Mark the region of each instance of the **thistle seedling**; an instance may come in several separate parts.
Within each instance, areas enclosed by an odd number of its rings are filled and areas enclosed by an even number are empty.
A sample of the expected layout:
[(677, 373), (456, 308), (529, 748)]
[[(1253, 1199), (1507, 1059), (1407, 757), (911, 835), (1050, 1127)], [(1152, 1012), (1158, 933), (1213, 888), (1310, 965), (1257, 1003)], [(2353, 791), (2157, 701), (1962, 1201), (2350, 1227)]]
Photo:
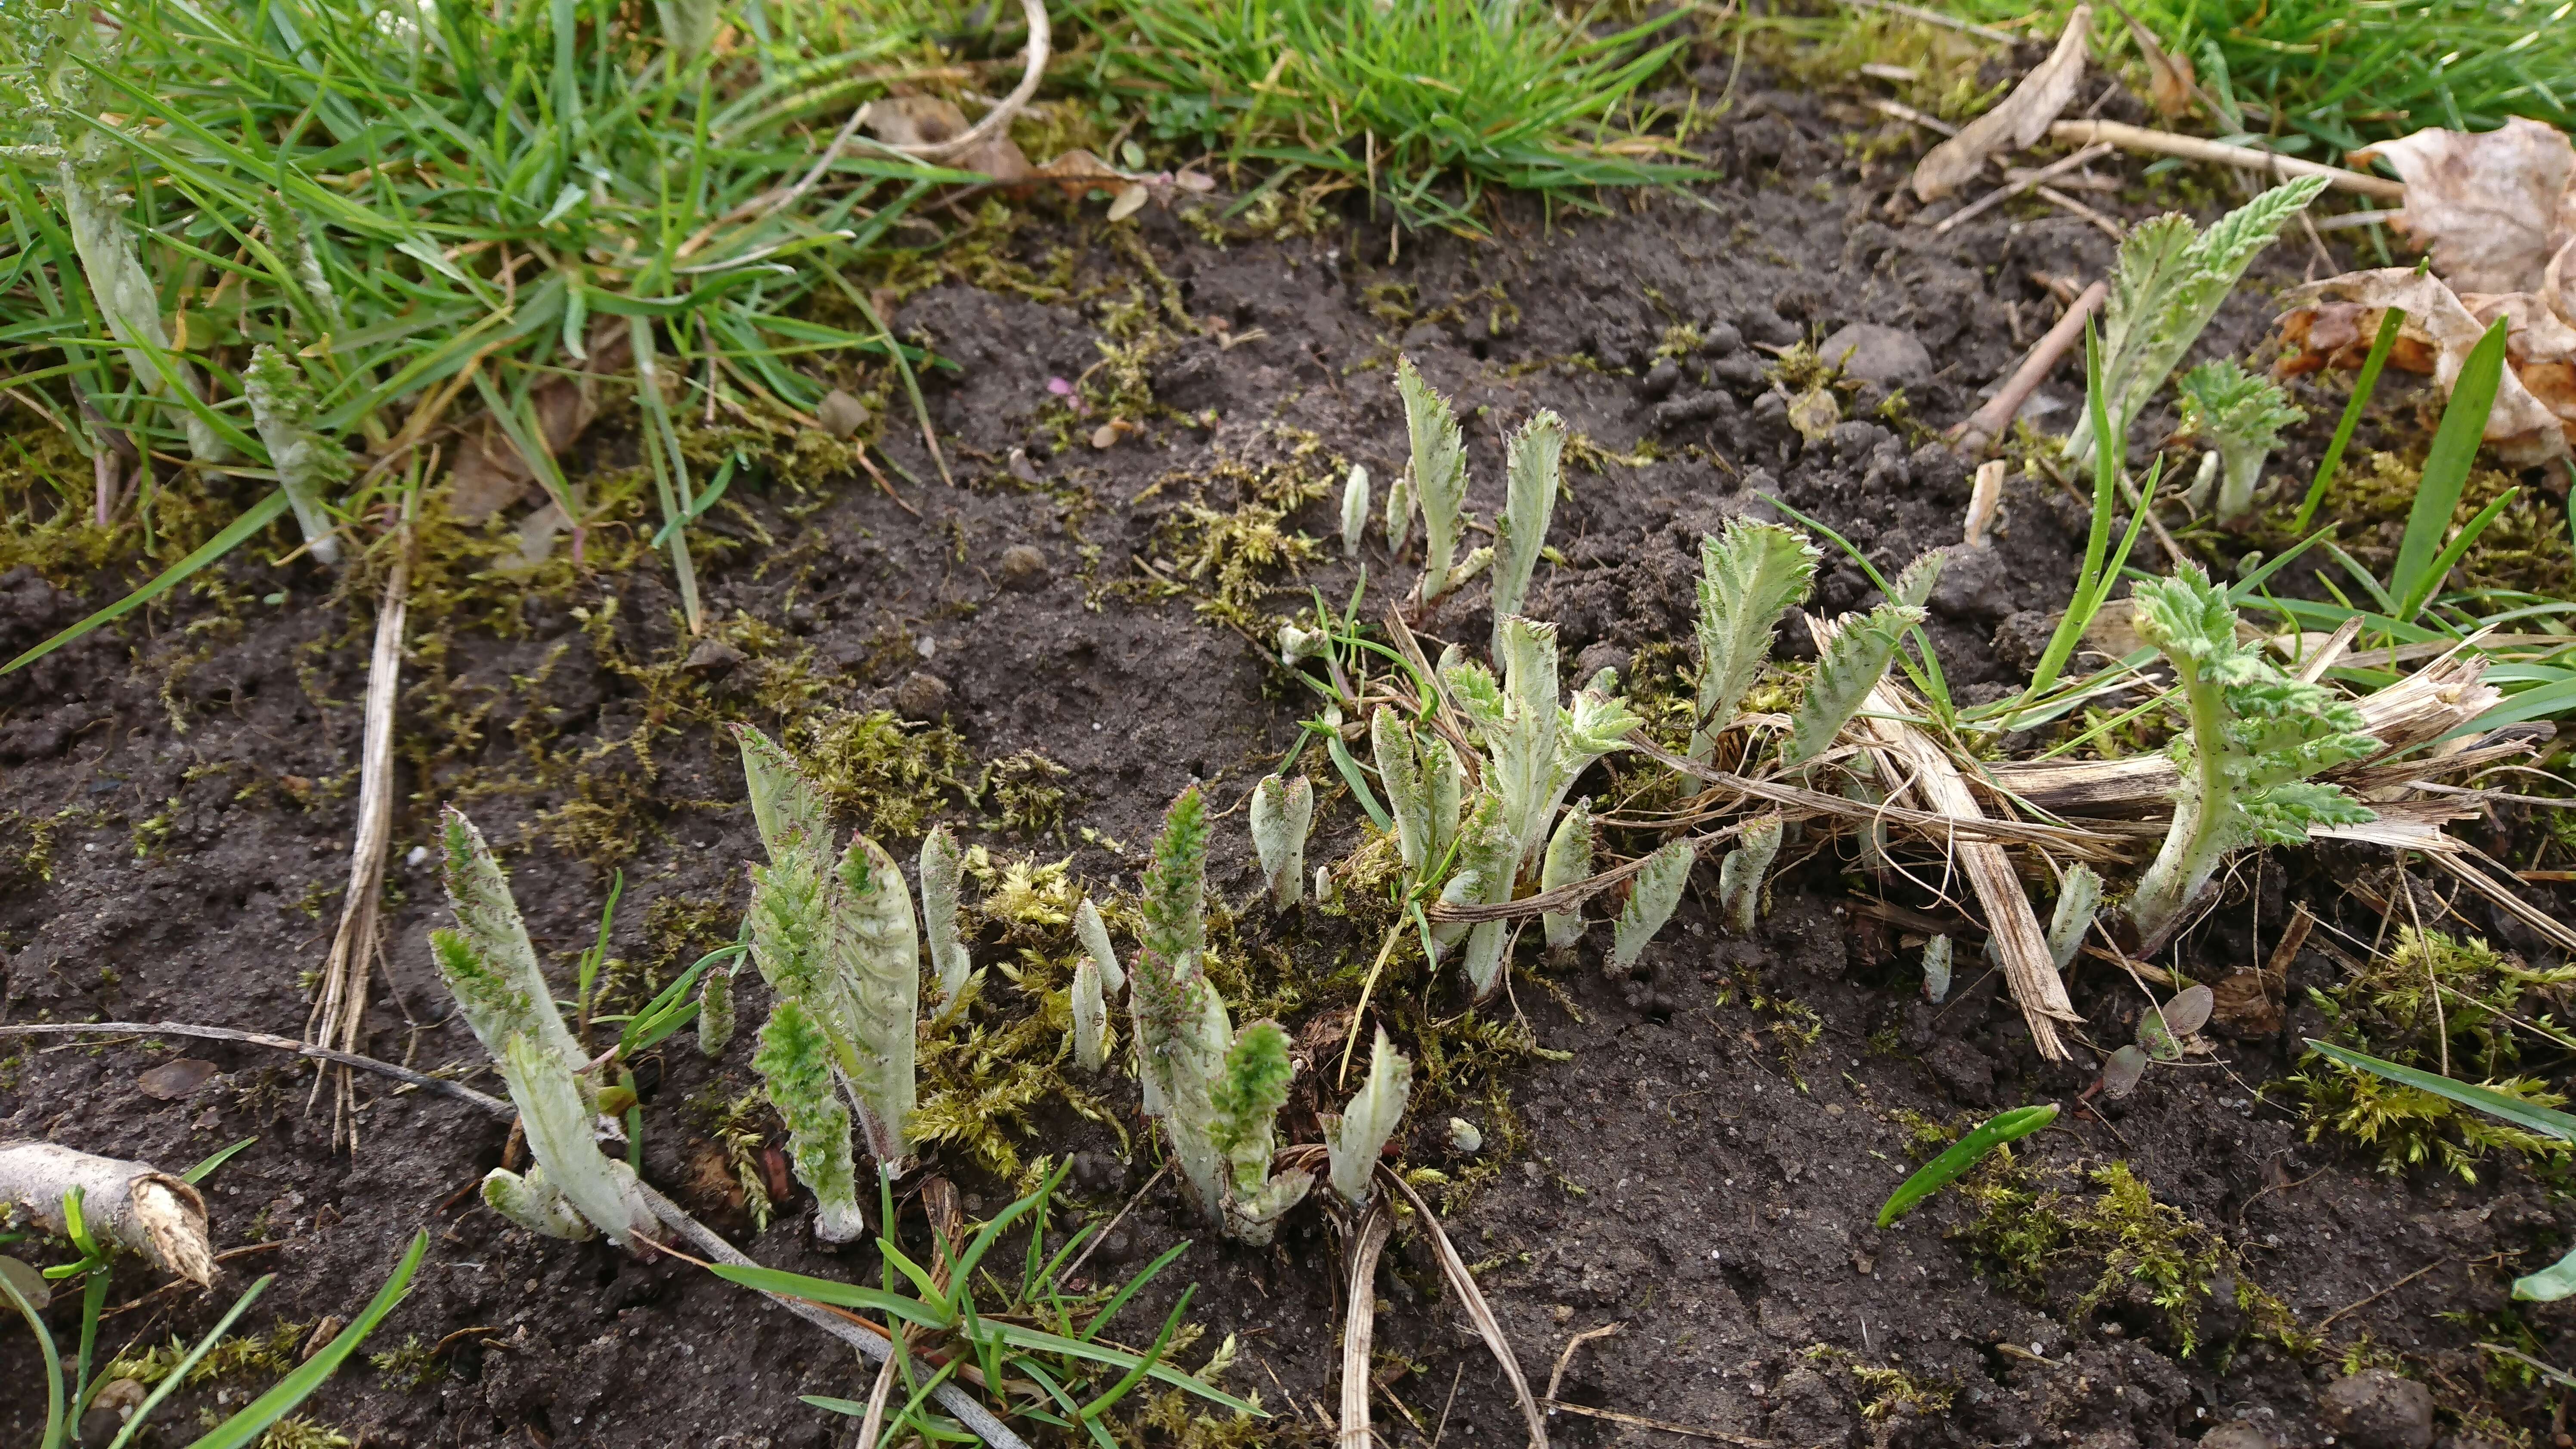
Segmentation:
[(790, 1126), (795, 1172), (818, 1195), (818, 1234), (843, 1242), (860, 1224), (848, 1120), (834, 1089), (848, 1097), (873, 1155), (887, 1171), (900, 1171), (915, 1100), (914, 1048), (920, 972), (918, 942), (910, 895), (892, 858), (872, 840), (856, 837), (835, 861), (827, 852), (828, 831), (818, 791), (789, 757), (756, 728), (737, 727), (751, 802), (771, 863), (753, 868), (752, 956), (777, 997), (754, 1064), (761, 1070), (769, 1096)]
[(1278, 1217), (1302, 1198), (1312, 1182), (1308, 1173), (1269, 1174), (1275, 1113), (1283, 1103), (1291, 1070), (1284, 1033), (1271, 1023), (1257, 1023), (1237, 1036), (1223, 1002), (1206, 977), (1205, 872), (1208, 828), (1201, 796), (1194, 785), (1175, 799), (1141, 885), (1143, 929), (1135, 962), (1130, 1000), (1145, 1108), (1159, 1120), (1186, 1190), (1201, 1213), (1235, 1237), (1256, 1245), (1268, 1243)]
[(701, 982), (696, 1027), (696, 1042), (701, 1053), (710, 1058), (719, 1057), (731, 1043), (736, 1025), (732, 987), (733, 969), (709, 970)]
[(1433, 603), (1460, 581), (1455, 555), (1462, 532), (1467, 479), (1463, 440), (1450, 401), (1429, 387), (1409, 358), (1398, 359), (1396, 384), (1405, 409), (1409, 442), (1411, 503), (1422, 514), (1425, 536), (1424, 570), (1417, 594), (1423, 605)]
[(1389, 487), (1384, 514), (1384, 528), (1390, 555), (1400, 554), (1410, 539), (1414, 500), (1409, 475), (1399, 474)]
[(1700, 670), (1694, 722), (1687, 753), (1696, 762), (1710, 758), (1715, 736), (1727, 727), (1770, 652), (1775, 628), (1789, 609), (1806, 598), (1821, 553), (1801, 535), (1781, 526), (1749, 522), (1739, 517), (1729, 520), (1722, 535), (1703, 536), (1696, 631)]
[[(2120, 247), (2117, 271), (2106, 311), (2102, 373), (2107, 429), (2121, 439), (2194, 343), (2254, 259), (2326, 185), (2324, 178), (2307, 176), (2268, 190), (2200, 232), (2187, 216), (2172, 213), (2134, 227)], [(2069, 456), (2080, 463), (2091, 459), (2095, 438), (2090, 416), (2080, 420), (2068, 441)]]
[(1495, 521), (1491, 591), (1494, 628), (1491, 656), (1498, 660), (1504, 655), (1503, 631), (1506, 618), (1520, 614), (1543, 546), (1561, 480), (1561, 456), (1566, 433), (1563, 421), (1554, 411), (1542, 410), (1511, 436), (1507, 444), (1506, 505)]
[(353, 465), (346, 449), (314, 427), (314, 396), (300, 365), (282, 349), (261, 343), (241, 379), (254, 424), (314, 558), (325, 565), (337, 565), (341, 553), (326, 499), (351, 474)]
[(1107, 996), (1113, 998), (1125, 994), (1126, 976), (1096, 905), (1086, 896), (1077, 906), (1074, 917), (1075, 934), (1089, 961), (1096, 967)]
[(2290, 404), (2284, 391), (2272, 381), (2248, 373), (2233, 360), (2223, 359), (2202, 364), (2185, 373), (2179, 384), (2184, 424), (2192, 433), (2207, 441), (2221, 462), (2215, 512), (2221, 523), (2233, 523), (2250, 514), (2264, 465), (2282, 430), (2305, 420), (2306, 412)]
[(1070, 991), (1073, 1047), (1077, 1063), (1087, 1072), (1096, 1074), (1105, 1068), (1108, 1046), (1108, 1019), (1099, 962), (1087, 955), (1076, 963)]
[(1721, 926), (1733, 935), (1750, 936), (1756, 925), (1763, 880), (1776, 857), (1785, 831), (1782, 818), (1774, 813), (1748, 822), (1739, 835), (1739, 844), (1721, 860), (1719, 880)]
[(1459, 826), (1463, 770), (1447, 742), (1431, 730), (1410, 725), (1394, 710), (1381, 705), (1370, 718), (1372, 757), (1387, 796), (1387, 809), (1394, 827), (1400, 857), (1409, 875), (1417, 879), (1446, 860)]
[(431, 932), (432, 957), (472, 1031), (498, 1066), (535, 1162), (524, 1176), (496, 1167), (482, 1182), (485, 1203), (523, 1227), (548, 1236), (581, 1240), (596, 1230), (620, 1245), (655, 1221), (631, 1167), (600, 1152), (592, 1128), (600, 1108), (598, 1090), (585, 1074), (590, 1064), (556, 1009), (505, 877), (487, 844), (463, 814), (450, 806), (442, 819), (443, 880), (458, 927)]
[(923, 840), (918, 860), (923, 926), (934, 975), (939, 983), (943, 1010), (957, 999), (971, 972), (971, 963), (960, 932), (959, 903), (962, 857), (951, 831), (943, 824), (934, 826)]
[(2068, 969), (2080, 949), (2100, 906), (2102, 882), (2098, 874), (2088, 866), (2079, 863), (2068, 868), (2064, 876), (2045, 939), (2055, 968), (2061, 972)]
[(1696, 859), (1695, 848), (1689, 840), (1674, 840), (1654, 851), (1633, 879), (1631, 893), (1614, 925), (1613, 947), (1606, 966), (1614, 975), (1632, 970), (1646, 945), (1668, 921), (1679, 902)]
[(1791, 714), (1791, 727), (1780, 748), (1781, 765), (1790, 769), (1804, 764), (1825, 752), (1884, 676), (1902, 637), (1926, 616), (1923, 607), (1893, 601), (1877, 606), (1864, 615), (1843, 617), (1826, 641), (1804, 691)]
[(1323, 1114), (1320, 1120), (1327, 1145), (1330, 1181), (1335, 1191), (1355, 1209), (1367, 1207), (1373, 1187), (1374, 1169), (1401, 1120), (1410, 1091), (1411, 1061), (1394, 1049), (1382, 1027), (1376, 1031), (1368, 1075), (1342, 1115)]
[(1344, 558), (1355, 558), (1359, 555), (1370, 516), (1371, 477), (1364, 466), (1355, 464), (1346, 478), (1341, 505), (1340, 528)]
[[(1543, 859), (1540, 884), (1543, 893), (1586, 879), (1592, 874), (1593, 836), (1589, 801), (1578, 801), (1562, 814)], [(1561, 954), (1571, 949), (1586, 927), (1579, 907), (1573, 910), (1543, 913), (1542, 922), (1549, 951)]]
[(2187, 710), (2188, 728), (2171, 747), (2182, 777), (2169, 834), (2127, 907), (2145, 951), (2162, 944), (2229, 852), (2245, 844), (2300, 844), (2315, 826), (2361, 823), (2376, 816), (2341, 788), (2309, 780), (2316, 772), (2377, 750), (2357, 708), (2325, 687), (2284, 677), (2259, 649), (2238, 641), (2236, 609), (2198, 566), (2185, 561), (2173, 577), (2136, 586), (2138, 634), (2173, 666)]
[(1250, 833), (1267, 886), (1277, 910), (1286, 911), (1298, 905), (1304, 885), (1304, 852), (1314, 813), (1314, 794), (1311, 782), (1303, 775), (1287, 781), (1274, 773), (1261, 779), (1253, 793), (1248, 811)]

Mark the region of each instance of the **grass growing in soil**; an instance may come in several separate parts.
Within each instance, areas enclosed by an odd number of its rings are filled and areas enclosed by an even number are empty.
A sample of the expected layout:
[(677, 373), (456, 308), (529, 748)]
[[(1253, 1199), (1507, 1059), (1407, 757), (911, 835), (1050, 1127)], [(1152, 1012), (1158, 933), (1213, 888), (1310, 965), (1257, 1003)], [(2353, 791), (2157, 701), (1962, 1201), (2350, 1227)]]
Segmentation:
[(1490, 190), (1534, 190), (1561, 204), (1590, 208), (1592, 188), (1679, 184), (1703, 173), (1665, 157), (1669, 147), (1634, 126), (1633, 96), (1687, 41), (1670, 33), (1672, 17), (1620, 28), (1519, 0), (1431, 0), (1387, 7), (1370, 0), (1091, 0), (1077, 12), (1103, 43), (1074, 83), (1098, 91), (1107, 105), (1138, 111), (1145, 131), (1157, 139), (1280, 167), (1266, 185), (1285, 187), (1311, 172), (1325, 190), (1356, 187), (1386, 199), (1403, 222), (1481, 233), (1480, 204)]

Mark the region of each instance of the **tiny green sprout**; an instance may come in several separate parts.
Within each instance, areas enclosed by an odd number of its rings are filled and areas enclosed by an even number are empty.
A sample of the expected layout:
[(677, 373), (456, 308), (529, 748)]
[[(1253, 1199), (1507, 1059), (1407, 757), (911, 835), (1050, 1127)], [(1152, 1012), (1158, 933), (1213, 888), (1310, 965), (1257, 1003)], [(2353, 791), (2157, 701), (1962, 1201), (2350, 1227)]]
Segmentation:
[(1928, 1004), (1941, 1005), (1951, 989), (1953, 942), (1947, 934), (1935, 934), (1927, 940), (1922, 954), (1923, 994)]
[(2230, 358), (2200, 364), (2183, 375), (2179, 383), (2185, 427), (2209, 443), (2222, 462), (2215, 515), (2226, 524), (2250, 515), (2265, 463), (2283, 430), (2305, 420), (2306, 412), (2290, 404), (2284, 391), (2270, 380), (2251, 374)]
[(2256, 646), (2238, 640), (2236, 608), (2197, 565), (2185, 561), (2173, 577), (2135, 586), (2137, 629), (2175, 670), (2190, 725), (2170, 746), (2182, 776), (2166, 841), (2127, 905), (2144, 950), (2154, 950), (2169, 936), (2229, 852), (2246, 844), (2300, 844), (2317, 826), (2355, 824), (2376, 816), (2341, 788), (2308, 780), (2322, 769), (2373, 753), (2378, 747), (2356, 706), (2320, 685), (2285, 677)]
[(1722, 534), (1705, 536), (1701, 542), (1702, 575), (1698, 585), (1696, 634), (1700, 673), (1688, 758), (1704, 762), (1710, 757), (1716, 735), (1726, 729), (1770, 653), (1774, 631), (1787, 610), (1806, 598), (1821, 553), (1793, 529), (1730, 518)]
[(945, 824), (935, 825), (924, 838), (918, 860), (923, 926), (934, 975), (940, 986), (942, 1008), (955, 1001), (971, 971), (971, 962), (959, 928), (959, 903), (962, 857), (954, 837)]
[(1756, 924), (1763, 880), (1777, 855), (1785, 829), (1781, 816), (1772, 813), (1748, 822), (1739, 835), (1739, 844), (1721, 860), (1719, 882), (1720, 913), (1722, 928), (1737, 936), (1751, 936)]
[(1473, 1157), (1481, 1151), (1484, 1144), (1482, 1132), (1472, 1123), (1463, 1118), (1452, 1116), (1448, 1121), (1448, 1137), (1452, 1149), (1463, 1156)]
[(699, 1051), (708, 1058), (720, 1057), (730, 1043), (736, 1026), (732, 986), (734, 978), (729, 967), (724, 969), (711, 969), (701, 981), (696, 1036)]
[(1100, 966), (1096, 960), (1087, 955), (1076, 963), (1070, 993), (1074, 1053), (1077, 1063), (1087, 1072), (1096, 1074), (1105, 1068), (1107, 1058), (1108, 1020)]
[(300, 364), (281, 349), (264, 343), (254, 348), (251, 364), (243, 373), (242, 386), (258, 433), (314, 558), (323, 565), (337, 565), (341, 553), (325, 497), (331, 489), (347, 480), (353, 470), (348, 451), (314, 425), (314, 395)]
[(2080, 949), (2100, 906), (2102, 885), (2101, 877), (2087, 865), (2079, 863), (2068, 868), (2063, 879), (2045, 939), (2055, 968), (2061, 972), (2068, 969)]
[(1500, 660), (1504, 651), (1503, 631), (1505, 619), (1520, 614), (1539, 559), (1562, 478), (1561, 458), (1566, 434), (1564, 422), (1555, 412), (1542, 409), (1507, 440), (1506, 507), (1495, 518), (1491, 594), (1494, 623), (1493, 657)]
[(1270, 1169), (1275, 1149), (1275, 1118), (1285, 1103), (1294, 1069), (1285, 1032), (1273, 1022), (1256, 1022), (1238, 1035), (1224, 1056), (1222, 1076), (1211, 1085), (1210, 1141), (1227, 1165), (1222, 1219), (1228, 1234), (1255, 1247), (1269, 1243), (1279, 1217), (1305, 1197), (1312, 1184), (1311, 1174), (1297, 1170), (1273, 1176)]
[(1389, 486), (1384, 513), (1384, 530), (1390, 555), (1400, 554), (1410, 538), (1413, 509), (1413, 493), (1408, 474), (1400, 474)]
[(1086, 896), (1077, 905), (1074, 917), (1075, 933), (1089, 960), (1096, 966), (1107, 996), (1114, 998), (1125, 992), (1126, 976), (1096, 905)]
[(1825, 752), (1885, 675), (1902, 635), (1922, 621), (1926, 611), (1919, 606), (1889, 601), (1860, 616), (1847, 616), (1838, 621), (1791, 716), (1791, 727), (1781, 746), (1780, 757), (1783, 767), (1801, 766)]
[(1330, 1182), (1337, 1193), (1354, 1208), (1366, 1207), (1372, 1191), (1374, 1168), (1401, 1120), (1411, 1088), (1411, 1062), (1394, 1049), (1382, 1027), (1376, 1030), (1368, 1076), (1343, 1113), (1320, 1117), (1328, 1152)]
[(1248, 812), (1250, 833), (1275, 909), (1286, 911), (1298, 905), (1304, 884), (1304, 850), (1315, 812), (1314, 791), (1310, 780), (1302, 774), (1291, 781), (1274, 774), (1262, 778), (1253, 791)]
[(790, 1153), (797, 1177), (814, 1191), (817, 1204), (816, 1236), (824, 1242), (851, 1242), (863, 1236), (867, 1228), (858, 1204), (850, 1118), (835, 1085), (830, 1044), (804, 1002), (795, 996), (781, 996), (762, 1031), (753, 1063), (789, 1132)]
[(1615, 973), (1632, 969), (1645, 947), (1667, 922), (1679, 902), (1696, 859), (1695, 846), (1689, 840), (1674, 840), (1655, 850), (1633, 879), (1631, 894), (1615, 922), (1613, 944), (1607, 965)]
[[(1543, 858), (1540, 882), (1542, 891), (1552, 891), (1584, 879), (1592, 875), (1593, 835), (1589, 801), (1578, 801), (1562, 814)], [(1580, 907), (1573, 910), (1543, 913), (1542, 923), (1549, 951), (1561, 954), (1571, 949), (1586, 928)]]
[(1417, 594), (1421, 603), (1430, 605), (1461, 581), (1454, 566), (1468, 484), (1463, 439), (1450, 401), (1431, 388), (1409, 358), (1399, 358), (1396, 379), (1406, 416), (1410, 455), (1409, 483), (1425, 525), (1424, 570)]
[(1884, 1204), (1875, 1220), (1878, 1228), (1887, 1228), (1916, 1206), (1970, 1170), (1983, 1157), (2007, 1143), (2043, 1129), (2055, 1120), (2059, 1110), (2053, 1103), (2010, 1110), (1984, 1122), (1906, 1180)]
[(2180, 1061), (2184, 1054), (2183, 1041), (2208, 1022), (2214, 1007), (2214, 993), (2207, 985), (2194, 985), (2180, 992), (2169, 1001), (2148, 1011), (2140, 1018), (2135, 1043), (2155, 1060), (2169, 1062)]
[(1370, 520), (1371, 482), (1366, 466), (1354, 464), (1346, 479), (1341, 503), (1340, 528), (1344, 558), (1356, 558), (1361, 550), (1367, 525)]

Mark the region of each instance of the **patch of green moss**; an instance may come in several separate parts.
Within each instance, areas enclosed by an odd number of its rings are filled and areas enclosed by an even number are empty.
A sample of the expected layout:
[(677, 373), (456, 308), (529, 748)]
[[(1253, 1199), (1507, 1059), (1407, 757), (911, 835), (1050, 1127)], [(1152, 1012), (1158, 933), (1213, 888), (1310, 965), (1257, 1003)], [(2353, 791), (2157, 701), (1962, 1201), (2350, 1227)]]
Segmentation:
[(981, 792), (1002, 829), (1024, 835), (1051, 833), (1061, 836), (1074, 793), (1057, 782), (1071, 777), (1071, 771), (1036, 750), (1023, 750), (996, 761), (986, 769)]
[[(2325, 1040), (2405, 1065), (2484, 1082), (2489, 1088), (2541, 1106), (2558, 1107), (2568, 1099), (2539, 1077), (2516, 1074), (2524, 1035), (2568, 1039), (2557, 1023), (2576, 987), (2576, 966), (2532, 968), (2478, 938), (2419, 931), (2401, 926), (2394, 950), (2351, 981), (2311, 997), (2328, 1017)], [(2570, 1164), (2567, 1144), (2515, 1127), (2426, 1092), (2334, 1064), (2312, 1053), (2294, 1081), (2304, 1097), (2309, 1141), (2338, 1136), (2378, 1155), (2383, 1170), (2393, 1173), (2430, 1162), (2473, 1183), (2478, 1162), (2493, 1152), (2561, 1171)]]
[(856, 818), (866, 834), (901, 839), (919, 838), (942, 809), (975, 802), (979, 790), (971, 777), (973, 758), (962, 738), (947, 725), (907, 723), (891, 710), (861, 712), (830, 710), (810, 715), (789, 726), (786, 742), (823, 793), (837, 818)]
[(400, 1347), (368, 1355), (368, 1360), (388, 1387), (399, 1393), (419, 1393), (447, 1377), (447, 1365), (436, 1355), (436, 1344), (425, 1343), (418, 1335), (410, 1335)]
[[(182, 1383), (189, 1388), (242, 1375), (282, 1375), (298, 1365), (300, 1348), (312, 1325), (282, 1321), (263, 1333), (231, 1335), (217, 1341), (187, 1372)], [(190, 1346), (173, 1337), (168, 1343), (112, 1359), (98, 1375), (101, 1381), (126, 1378), (150, 1388), (170, 1376), (190, 1352)]]
[[(2557, 600), (2576, 592), (2576, 558), (2563, 508), (2525, 487), (2463, 555), (2453, 581), (2472, 590), (2519, 591)], [(2328, 488), (2316, 521), (2336, 523), (2338, 545), (2383, 580), (2393, 564), (2422, 478), (2423, 444), (2402, 452), (2374, 452), (2346, 462)], [(2499, 469), (2472, 470), (2463, 491), (2456, 517), (2465, 520), (2519, 484), (2517, 477)], [(2289, 526), (2304, 492), (2284, 493), (2263, 518), (2252, 540), (2274, 552), (2298, 541)]]
[(1260, 606), (1279, 578), (1322, 556), (1322, 542), (1289, 526), (1290, 515), (1333, 492), (1348, 469), (1347, 459), (1327, 454), (1318, 436), (1297, 430), (1273, 427), (1264, 431), (1261, 457), (1223, 458), (1202, 475), (1169, 474), (1139, 495), (1138, 503), (1169, 489), (1188, 488), (1188, 496), (1158, 523), (1147, 545), (1160, 578), (1200, 593), (1199, 614), (1259, 639), (1268, 625)]
[(2225, 1278), (2233, 1280), (2236, 1303), (2259, 1331), (2279, 1335), (2295, 1328), (2276, 1300), (2252, 1286), (2235, 1251), (2218, 1232), (2159, 1199), (2125, 1162), (2113, 1162), (2077, 1179), (2072, 1172), (2027, 1169), (2004, 1147), (1959, 1187), (1978, 1215), (1953, 1234), (1967, 1244), (1980, 1266), (2011, 1291), (2050, 1308), (2052, 1279), (2061, 1273), (2094, 1280), (2062, 1309), (2073, 1320), (2083, 1320), (2120, 1299), (2151, 1311), (2178, 1352), (2187, 1357), (2198, 1350), (2200, 1318)]

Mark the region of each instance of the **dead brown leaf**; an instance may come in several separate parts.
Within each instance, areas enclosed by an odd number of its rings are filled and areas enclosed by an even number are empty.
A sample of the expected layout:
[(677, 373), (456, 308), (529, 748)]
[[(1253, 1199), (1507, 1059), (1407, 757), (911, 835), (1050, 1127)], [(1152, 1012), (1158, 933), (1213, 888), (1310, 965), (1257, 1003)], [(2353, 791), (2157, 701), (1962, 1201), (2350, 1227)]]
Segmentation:
[[(626, 319), (605, 316), (593, 322), (585, 346), (590, 355), (580, 376), (554, 376), (532, 388), (529, 400), (543, 447), (556, 456), (572, 444), (598, 415), (597, 378), (625, 371), (632, 359), (631, 338)], [(488, 414), (469, 426), (451, 473), (449, 511), (461, 522), (476, 523), (536, 493), (536, 471)]]
[(2538, 291), (2547, 265), (2576, 234), (2576, 149), (2565, 134), (2544, 123), (2516, 117), (2497, 130), (2475, 133), (2428, 128), (2353, 154), (2357, 166), (2375, 157), (2387, 160), (2406, 183), (2405, 208), (2393, 224), (2433, 255), (2435, 269), (2457, 292), (2495, 294)]
[[(874, 138), (892, 147), (938, 146), (963, 136), (972, 128), (960, 108), (952, 101), (928, 95), (889, 96), (869, 104), (863, 123)], [(1022, 151), (1005, 135), (996, 135), (944, 159), (942, 164), (985, 174), (1000, 183), (1013, 183), (1029, 177), (1033, 170)]]
[(1974, 177), (1994, 153), (2005, 148), (2026, 149), (2038, 141), (2073, 99), (2084, 73), (2091, 14), (2090, 6), (2076, 6), (2050, 58), (2031, 71), (2003, 101), (1926, 154), (1918, 164), (1909, 183), (1919, 200), (1929, 202), (1947, 195)]

